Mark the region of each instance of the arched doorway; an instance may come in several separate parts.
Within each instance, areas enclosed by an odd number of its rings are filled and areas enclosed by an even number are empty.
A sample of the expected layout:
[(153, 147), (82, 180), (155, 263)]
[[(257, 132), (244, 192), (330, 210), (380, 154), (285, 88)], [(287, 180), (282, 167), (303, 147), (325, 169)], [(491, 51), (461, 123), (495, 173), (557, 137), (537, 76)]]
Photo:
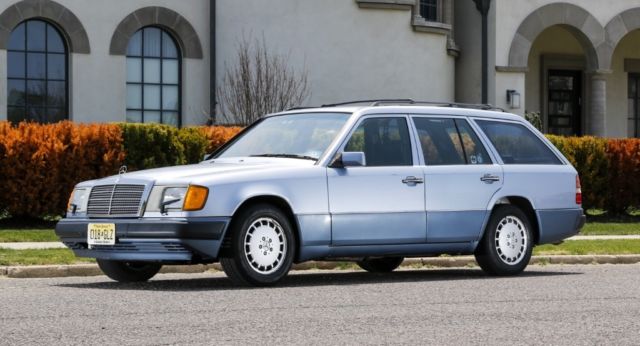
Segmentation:
[(512, 41), (509, 53), (509, 69), (516, 71), (525, 71), (525, 88), (527, 111), (540, 111), (547, 131), (567, 135), (579, 135), (586, 134), (603, 136), (607, 135), (606, 117), (607, 111), (607, 77), (609, 73), (608, 42), (604, 28), (596, 18), (583, 8), (569, 3), (553, 3), (539, 8), (527, 16), (520, 25)]
[(551, 134), (564, 135), (581, 135), (585, 133), (586, 121), (584, 104), (586, 99), (585, 88), (585, 75), (588, 64), (584, 47), (576, 37), (575, 29), (562, 25), (555, 25), (544, 30), (534, 41), (529, 52), (528, 67), (525, 78), (525, 88), (527, 111), (540, 113), (543, 121), (544, 131)]

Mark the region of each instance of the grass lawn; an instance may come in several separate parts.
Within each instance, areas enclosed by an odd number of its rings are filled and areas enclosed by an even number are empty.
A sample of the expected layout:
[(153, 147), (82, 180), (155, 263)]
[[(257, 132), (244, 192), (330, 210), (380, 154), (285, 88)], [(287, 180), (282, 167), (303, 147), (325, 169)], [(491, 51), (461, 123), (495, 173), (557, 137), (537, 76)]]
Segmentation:
[(558, 245), (544, 245), (534, 248), (534, 255), (612, 255), (635, 254), (640, 254), (640, 239), (633, 239), (631, 240), (590, 240), (568, 241)]
[(27, 265), (39, 265), (62, 264), (91, 263), (96, 261), (91, 259), (81, 258), (77, 258), (71, 250), (65, 249), (28, 250), (18, 250), (0, 249), (0, 266)]
[[(560, 245), (545, 245), (534, 248), (534, 255), (615, 255), (640, 254), (640, 240), (583, 240), (579, 241), (572, 241), (566, 242)], [(89, 263), (96, 262), (92, 259), (80, 258), (75, 257), (71, 250), (65, 249), (25, 250), (12, 250), (0, 249), (0, 266), (27, 265), (43, 265), (66, 264)], [(354, 263), (346, 262), (337, 267), (340, 269), (352, 269), (357, 268)]]
[(588, 222), (581, 231), (580, 235), (640, 235), (640, 223), (635, 222), (631, 223), (618, 223)]
[(0, 229), (0, 242), (10, 243), (11, 242), (56, 242), (60, 239), (57, 237), (52, 229)]

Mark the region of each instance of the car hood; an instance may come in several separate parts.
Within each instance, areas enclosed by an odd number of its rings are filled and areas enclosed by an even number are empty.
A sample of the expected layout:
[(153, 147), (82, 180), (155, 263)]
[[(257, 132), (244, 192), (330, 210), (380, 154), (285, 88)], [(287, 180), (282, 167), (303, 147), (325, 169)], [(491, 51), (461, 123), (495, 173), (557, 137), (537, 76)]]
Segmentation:
[(279, 158), (261, 158), (247, 157), (245, 158), (239, 158), (219, 159), (204, 161), (198, 164), (167, 167), (137, 171), (86, 182), (80, 185), (112, 184), (116, 183), (125, 184), (128, 182), (153, 182), (156, 184), (170, 184), (183, 183), (187, 184), (194, 180), (220, 174), (234, 174), (251, 171), (261, 171), (286, 167), (312, 166), (316, 163), (310, 160)]

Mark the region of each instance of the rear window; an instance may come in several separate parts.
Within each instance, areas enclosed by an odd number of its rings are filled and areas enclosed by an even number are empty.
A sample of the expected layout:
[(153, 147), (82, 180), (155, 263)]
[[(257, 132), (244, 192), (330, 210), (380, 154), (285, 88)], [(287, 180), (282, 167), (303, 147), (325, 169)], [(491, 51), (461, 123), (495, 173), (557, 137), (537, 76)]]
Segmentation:
[(493, 121), (478, 120), (476, 121), (498, 152), (505, 164), (563, 164), (558, 158), (545, 143), (544, 143), (533, 133), (526, 127), (520, 124), (499, 122)]

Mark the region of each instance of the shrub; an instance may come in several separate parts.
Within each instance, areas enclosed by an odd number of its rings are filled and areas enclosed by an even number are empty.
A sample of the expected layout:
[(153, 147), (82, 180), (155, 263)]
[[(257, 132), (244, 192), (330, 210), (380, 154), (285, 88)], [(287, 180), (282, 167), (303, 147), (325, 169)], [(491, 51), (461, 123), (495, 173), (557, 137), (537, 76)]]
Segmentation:
[(179, 129), (168, 125), (154, 124), (137, 124), (121, 123), (119, 125), (122, 131), (122, 136), (127, 153), (125, 163), (130, 171), (175, 165), (180, 165), (186, 162), (184, 147), (179, 138)]
[(547, 135), (550, 140), (563, 154), (572, 164), (576, 169), (580, 176), (583, 194), (583, 204), (585, 208), (604, 208), (607, 203), (604, 192), (607, 191), (609, 184), (607, 172), (609, 171), (609, 160), (607, 156), (607, 140), (602, 138), (590, 137), (566, 137)]
[(636, 208), (640, 206), (640, 165), (640, 139), (608, 140), (607, 147), (607, 154), (610, 167), (607, 179), (609, 188), (599, 191), (607, 197), (606, 209), (610, 212), (617, 214), (623, 213), (629, 208)]
[(206, 150), (207, 153), (211, 153), (217, 149), (236, 135), (244, 128), (240, 127), (232, 127), (217, 126), (213, 127), (203, 127), (201, 128), (209, 144)]
[(207, 152), (213, 151), (236, 134), (242, 128), (212, 127), (198, 127), (179, 129), (170, 126), (153, 124), (114, 124), (84, 125), (67, 122), (45, 125), (33, 123), (22, 123), (13, 127), (7, 122), (0, 122), (0, 213), (7, 213), (14, 217), (31, 217), (38, 218), (49, 215), (60, 215), (64, 213), (69, 194), (78, 182), (117, 174), (119, 167), (125, 162), (130, 170), (143, 169), (199, 162)]
[(0, 210), (4, 209), (14, 217), (41, 217), (47, 215), (61, 214), (66, 208), (68, 197), (74, 186), (78, 182), (102, 177), (116, 173), (124, 158), (124, 154), (120, 129), (112, 125), (76, 125), (69, 122), (44, 125), (32, 123), (22, 123), (13, 128), (7, 123), (0, 124)]
[(195, 127), (190, 128), (183, 128), (178, 133), (178, 139), (184, 149), (185, 163), (192, 164), (200, 162), (206, 153), (210, 143), (201, 128)]

